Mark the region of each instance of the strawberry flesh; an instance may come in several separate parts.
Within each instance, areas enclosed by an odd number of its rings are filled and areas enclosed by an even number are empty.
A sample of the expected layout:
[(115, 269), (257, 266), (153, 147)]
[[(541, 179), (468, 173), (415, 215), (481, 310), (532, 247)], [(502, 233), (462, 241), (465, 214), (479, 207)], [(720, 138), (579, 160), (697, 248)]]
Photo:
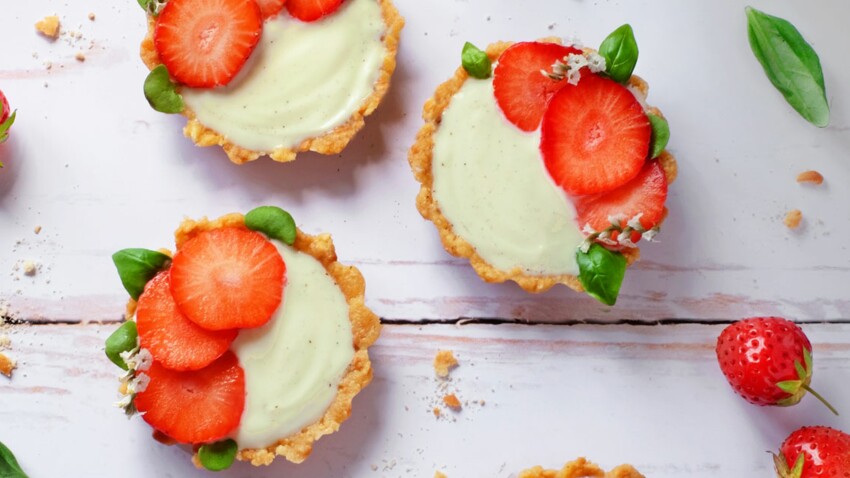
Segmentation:
[(143, 372), (151, 378), (146, 389), (136, 395), (134, 404), (146, 422), (165, 435), (181, 443), (196, 444), (213, 442), (225, 437), (239, 425), (245, 402), (245, 385), (244, 372), (240, 366), (237, 357), (230, 351), (202, 370), (182, 372), (171, 370), (154, 361), (150, 369)]
[(615, 81), (584, 71), (578, 85), (568, 85), (557, 92), (551, 99), (543, 116), (541, 135), (541, 151), (547, 170), (555, 182), (571, 195), (595, 194), (613, 190), (627, 183), (638, 175), (648, 156), (651, 133), (650, 123), (640, 103), (628, 89)]
[(185, 85), (197, 88), (211, 88), (228, 84), (242, 68), (260, 39), (263, 22), (260, 8), (255, 0), (170, 0), (157, 18), (154, 34), (155, 46), (161, 60), (173, 78)]
[(290, 15), (302, 21), (309, 22), (315, 21), (336, 11), (341, 5), (344, 0), (287, 0), (286, 7)]
[(833, 477), (837, 478), (849, 476), (850, 470), (850, 435), (828, 427), (819, 426), (801, 428), (791, 434), (782, 444), (780, 459), (784, 459), (788, 469), (793, 469), (801, 452), (804, 456), (804, 461), (801, 478), (812, 478), (816, 477), (827, 478)]
[(262, 17), (266, 19), (276, 16), (283, 8), (287, 0), (255, 0), (259, 6), (261, 11)]
[(276, 247), (260, 233), (238, 228), (221, 228), (204, 232), (187, 241), (174, 256), (171, 269), (171, 291), (179, 309), (191, 321), (208, 330), (253, 328), (261, 326), (268, 322), (282, 301), (285, 276), (285, 264)]
[(532, 42), (520, 42), (511, 46), (501, 54), (494, 72), (494, 94), (498, 104), (508, 120), (522, 130), (529, 132), (536, 130), (539, 126), (548, 102), (553, 95), (568, 83), (551, 79), (542, 74), (541, 70), (552, 71), (552, 64), (570, 54), (581, 54), (581, 50), (552, 43)]
[(148, 283), (139, 299), (136, 311), (136, 318), (140, 347), (149, 350), (156, 361), (166, 368), (182, 371), (201, 369), (213, 362), (226, 352), (237, 335), (237, 330), (209, 331), (197, 325), (180, 312), (171, 294), (170, 283), (170, 272), (167, 270), (160, 273)]

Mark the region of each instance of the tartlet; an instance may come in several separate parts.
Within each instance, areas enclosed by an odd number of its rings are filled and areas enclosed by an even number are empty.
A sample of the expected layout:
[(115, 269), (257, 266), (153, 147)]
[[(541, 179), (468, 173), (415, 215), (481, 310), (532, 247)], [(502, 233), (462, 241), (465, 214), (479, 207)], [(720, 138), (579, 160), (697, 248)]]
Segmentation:
[[(444, 247), (450, 254), (469, 260), (476, 273), (486, 282), (514, 281), (527, 292), (543, 292), (560, 283), (578, 291), (586, 291), (573, 250), (606, 241), (609, 248), (624, 259), (623, 268), (640, 258), (638, 246), (627, 242), (626, 247), (611, 240), (611, 230), (600, 238), (601, 228), (592, 232), (577, 220), (575, 197), (554, 181), (543, 157), (541, 141), (537, 137), (547, 124), (544, 119), (523, 129), (507, 115), (496, 96), (500, 59), (512, 46), (535, 45), (562, 45), (558, 38), (548, 38), (535, 42), (514, 43), (497, 41), (486, 49), (485, 78), (474, 78), (467, 70), (468, 64), (458, 68), (453, 77), (439, 86), (423, 108), (424, 124), (409, 152), (409, 163), (416, 179), (421, 185), (416, 201), (417, 208), (423, 217), (435, 224)], [(636, 75), (630, 75), (621, 87), (632, 93), (648, 119), (651, 114), (666, 124), (660, 111), (646, 103), (648, 84)], [(664, 147), (657, 157), (646, 159), (645, 166), (656, 165), (655, 176), (664, 176), (664, 198), (667, 185), (676, 178), (677, 166), (674, 158)], [(642, 236), (651, 239), (666, 215), (666, 206), (657, 210), (658, 220), (646, 225), (650, 233)], [(573, 50), (585, 58), (597, 56), (594, 49)], [(583, 79), (602, 77), (585, 69)], [(611, 305), (616, 298), (616, 293), (611, 297), (596, 297)], [(622, 219), (622, 226), (634, 217)], [(490, 63), (496, 65), (491, 76)], [(551, 72), (541, 71), (541, 78)], [(594, 192), (584, 198), (599, 196)]]
[[(263, 32), (257, 46), (237, 76), (227, 85), (210, 88), (189, 88), (173, 78), (177, 92), (185, 100), (177, 111), (188, 119), (183, 133), (200, 147), (220, 145), (232, 162), (239, 164), (267, 155), (277, 162), (293, 161), (298, 153), (308, 151), (329, 155), (341, 152), (365, 123), (365, 117), (373, 113), (387, 92), (395, 66), (400, 34), (404, 22), (391, 0), (344, 0), (337, 10), (317, 20), (304, 22), (290, 15), (285, 8), (278, 13), (264, 19)], [(158, 19), (152, 14), (156, 6), (148, 9), (148, 32), (141, 45), (141, 58), (151, 71), (163, 63), (154, 38)], [(293, 44), (301, 40), (317, 43), (308, 47), (299, 44), (290, 49), (285, 42), (294, 37)], [(235, 112), (246, 108), (246, 113), (234, 121)], [(285, 70), (284, 74), (263, 73), (272, 69)], [(291, 97), (279, 92), (288, 88), (294, 91)], [(264, 64), (272, 56), (277, 63)], [(256, 0), (261, 3), (276, 0)]]
[[(307, 458), (316, 439), (335, 432), (350, 415), (353, 397), (371, 381), (372, 371), (368, 349), (380, 335), (380, 319), (364, 305), (365, 282), (358, 269), (338, 263), (330, 235), (311, 236), (297, 229), (288, 214), (277, 208), (261, 207), (245, 216), (231, 213), (215, 220), (185, 220), (175, 232), (176, 254), (129, 249), (113, 255), (124, 285), (131, 294), (124, 324), (107, 340), (107, 354), (117, 365), (130, 365), (122, 381), (122, 405), (130, 414), (138, 409), (153, 428), (158, 441), (193, 445), (195, 465), (216, 469), (204, 461), (202, 445), (213, 446), (234, 440), (231, 457), (257, 466), (270, 464), (278, 455), (298, 464)], [(177, 426), (188, 421), (189, 412), (173, 412), (211, 406), (203, 401), (197, 404), (179, 403), (183, 390), (162, 389), (172, 383), (205, 383), (189, 374), (205, 374), (223, 361), (237, 362), (245, 385), (230, 394), (234, 381), (212, 382), (205, 396), (229, 394), (216, 405), (214, 416), (231, 417), (226, 425), (201, 423)], [(232, 302), (227, 314), (213, 313), (207, 303), (232, 293), (221, 285), (219, 296), (191, 297), (214, 279), (216, 284), (230, 283), (239, 298), (246, 290), (257, 291), (256, 282), (276, 282), (280, 269), (267, 273), (276, 253), (283, 267), (282, 287), (270, 318), (257, 327), (230, 330), (230, 315), (248, 322), (258, 304), (268, 304), (266, 285), (253, 301)], [(190, 275), (229, 254), (263, 258), (262, 266), (250, 263), (252, 277), (245, 275), (241, 265), (199, 277)], [(245, 237), (250, 240), (250, 254), (236, 247)], [(205, 436), (203, 443), (177, 438)], [(161, 281), (168, 281), (164, 291), (156, 292)], [(167, 394), (177, 404), (163, 405)], [(219, 256), (208, 251), (229, 248)], [(127, 326), (137, 333), (127, 339)], [(163, 293), (171, 303), (161, 306)], [(288, 218), (287, 233), (280, 233)]]
[(519, 474), (517, 478), (646, 478), (630, 465), (621, 465), (612, 470), (607, 473), (596, 465), (587, 461), (584, 457), (568, 463), (560, 470), (546, 470), (539, 466), (524, 471)]

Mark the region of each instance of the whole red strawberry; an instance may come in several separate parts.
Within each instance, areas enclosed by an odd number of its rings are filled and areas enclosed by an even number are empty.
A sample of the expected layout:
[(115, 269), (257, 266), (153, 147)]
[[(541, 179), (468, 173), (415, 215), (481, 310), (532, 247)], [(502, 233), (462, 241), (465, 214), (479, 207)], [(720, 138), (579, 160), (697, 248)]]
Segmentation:
[[(15, 118), (15, 112), (12, 111), (5, 95), (0, 90), (0, 143), (5, 142), (8, 138), (8, 131), (14, 122)], [(2, 167), (1, 163), (0, 167)]]
[(838, 414), (824, 399), (810, 388), (812, 373), (812, 345), (801, 328), (792, 322), (782, 318), (768, 317), (747, 319), (733, 323), (724, 329), (718, 339), (716, 349), (717, 357), (722, 371), (735, 391), (752, 403), (763, 406), (773, 405), (788, 406), (798, 403), (808, 390), (834, 412)]
[(777, 474), (780, 478), (807, 478), (811, 477), (830, 478), (840, 478), (850, 476), (850, 435), (828, 427), (816, 426), (801, 428), (791, 434), (781, 445), (779, 455), (773, 455)]

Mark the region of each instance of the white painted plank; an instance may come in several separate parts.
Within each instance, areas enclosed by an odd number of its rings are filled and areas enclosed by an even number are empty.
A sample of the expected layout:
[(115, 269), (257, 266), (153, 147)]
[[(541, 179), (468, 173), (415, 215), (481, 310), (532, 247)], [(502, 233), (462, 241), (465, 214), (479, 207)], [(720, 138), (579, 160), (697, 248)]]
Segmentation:
[[(140, 92), (145, 70), (137, 55), (145, 20), (135, 2), (30, 0), (9, 4), (0, 20), (0, 42), (8, 47), (0, 65), (0, 85), (20, 113), (12, 138), (0, 152), (0, 231), (0, 298), (11, 298), (14, 308), (28, 318), (86, 316), (101, 320), (112, 317), (124, 297), (109, 260), (110, 252), (128, 246), (160, 247), (170, 245), (170, 233), (183, 216), (215, 215), (271, 202), (289, 208), (306, 231), (333, 231), (342, 260), (361, 265), (369, 283), (369, 303), (381, 316), (397, 318), (512, 317), (549, 320), (595, 318), (734, 318), (757, 310), (813, 320), (850, 318), (845, 284), (850, 280), (850, 256), (845, 238), (850, 234), (850, 174), (850, 68), (844, 46), (850, 4), (843, 0), (801, 2), (758, 0), (598, 2), (534, 0), (519, 4), (505, 0), (442, 1), (438, 6), (413, 0), (396, 2), (407, 19), (397, 73), (389, 97), (340, 159), (307, 155), (292, 164), (280, 165), (264, 160), (241, 167), (232, 166), (218, 149), (196, 149), (180, 132), (184, 120), (151, 111)], [(651, 98), (669, 117), (673, 133), (671, 148), (679, 158), (681, 174), (671, 191), (669, 218), (659, 244), (644, 248), (644, 263), (629, 273), (620, 306), (612, 311), (562, 288), (540, 297), (529, 297), (512, 285), (496, 286), (481, 283), (467, 266), (445, 254), (432, 227), (420, 218), (413, 205), (417, 187), (406, 163), (406, 152), (421, 122), (418, 115), (425, 98), (457, 67), (461, 43), (575, 34), (596, 46), (608, 31), (626, 21), (633, 23), (642, 51), (637, 71), (652, 84)], [(743, 7), (747, 2), (793, 20), (821, 54), (832, 107), (832, 126), (821, 131), (800, 120), (768, 82), (748, 49)], [(34, 33), (33, 21), (52, 12), (59, 13), (67, 31), (82, 31), (83, 39), (72, 45), (65, 38), (51, 44)], [(801, 187), (793, 180), (798, 172), (812, 167), (827, 176), (824, 188)], [(802, 231), (790, 233), (780, 221), (788, 208), (802, 208), (806, 219)], [(42, 262), (44, 269), (33, 279), (12, 271), (19, 260)], [(88, 55), (84, 64), (72, 59), (80, 48)], [(90, 10), (98, 15), (94, 23), (85, 18)], [(40, 236), (31, 232), (38, 224), (44, 228)]]
[[(582, 454), (608, 466), (629, 461), (652, 478), (771, 476), (769, 450), (775, 449), (785, 436), (801, 425), (825, 424), (850, 431), (846, 378), (850, 370), (850, 325), (806, 326), (815, 348), (814, 385), (846, 414), (836, 419), (811, 396), (794, 408), (761, 408), (750, 405), (732, 393), (716, 365), (712, 346), (721, 326), (461, 326), (388, 326), (373, 351), (375, 381), (355, 401), (352, 417), (337, 434), (320, 440), (309, 460), (299, 467), (281, 461), (257, 471), (239, 463), (222, 477), (431, 477), (438, 467), (453, 477), (503, 477), (537, 463), (553, 467)], [(0, 440), (10, 445), (32, 477), (64, 476), (187, 477), (208, 476), (189, 465), (187, 451), (154, 443), (145, 424), (138, 417), (128, 422), (110, 403), (116, 398), (116, 368), (102, 356), (101, 343), (113, 327), (52, 325), (14, 328), (12, 352), (23, 362), (10, 383), (0, 376)], [(469, 403), (462, 412), (437, 420), (431, 412), (443, 393), (431, 365), (438, 347), (454, 350), (461, 362), (447, 388)]]

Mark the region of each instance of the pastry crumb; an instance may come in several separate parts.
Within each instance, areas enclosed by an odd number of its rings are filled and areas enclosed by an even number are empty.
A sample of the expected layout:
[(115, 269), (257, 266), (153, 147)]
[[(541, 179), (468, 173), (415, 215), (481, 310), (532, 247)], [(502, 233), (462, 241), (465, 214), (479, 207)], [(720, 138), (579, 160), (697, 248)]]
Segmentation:
[(36, 226), (33, 231), (34, 231), (35, 234), (39, 234), (41, 232), (42, 228), (40, 225), (38, 226)]
[(85, 54), (81, 52), (77, 52), (75, 56), (75, 58), (77, 61), (84, 62), (86, 59)]
[(37, 31), (49, 39), (54, 40), (59, 36), (60, 22), (58, 16), (53, 15), (51, 16), (47, 16), (35, 23), (35, 27)]
[(11, 342), (11, 338), (10, 340), (9, 336), (4, 334), (5, 335), (0, 335), (0, 350), (2, 350), (10, 348)]
[(445, 405), (453, 410), (457, 411), (461, 409), (462, 405), (460, 401), (456, 395), (452, 393), (453, 394), (448, 394), (443, 397), (443, 401)]
[(87, 14), (89, 15), (87, 16), (90, 21), (94, 21), (96, 18), (96, 17), (95, 13), (91, 12)]
[(38, 269), (37, 265), (34, 261), (30, 260), (25, 260), (22, 265), (23, 273), (28, 276), (32, 276), (36, 275)]
[(7, 377), (11, 378), (12, 372), (16, 367), (15, 361), (11, 359), (3, 353), (0, 353), (0, 373)]
[(801, 223), (802, 219), (802, 213), (799, 209), (795, 209), (788, 212), (784, 220), (784, 224), (790, 229), (795, 229), (799, 227)]
[(436, 375), (442, 378), (448, 377), (450, 370), (458, 366), (458, 361), (454, 356), (452, 351), (448, 350), (439, 350), (434, 360), (434, 368)]
[(435, 417), (439, 418), (441, 415), (441, 409), (438, 407), (434, 407), (433, 409), (433, 413)]
[(434, 475), (434, 478), (448, 478), (447, 475), (446, 475), (440, 471), (436, 471)]
[(809, 170), (801, 173), (797, 176), (797, 183), (807, 183), (819, 185), (822, 184), (824, 179), (821, 173), (813, 170)]

